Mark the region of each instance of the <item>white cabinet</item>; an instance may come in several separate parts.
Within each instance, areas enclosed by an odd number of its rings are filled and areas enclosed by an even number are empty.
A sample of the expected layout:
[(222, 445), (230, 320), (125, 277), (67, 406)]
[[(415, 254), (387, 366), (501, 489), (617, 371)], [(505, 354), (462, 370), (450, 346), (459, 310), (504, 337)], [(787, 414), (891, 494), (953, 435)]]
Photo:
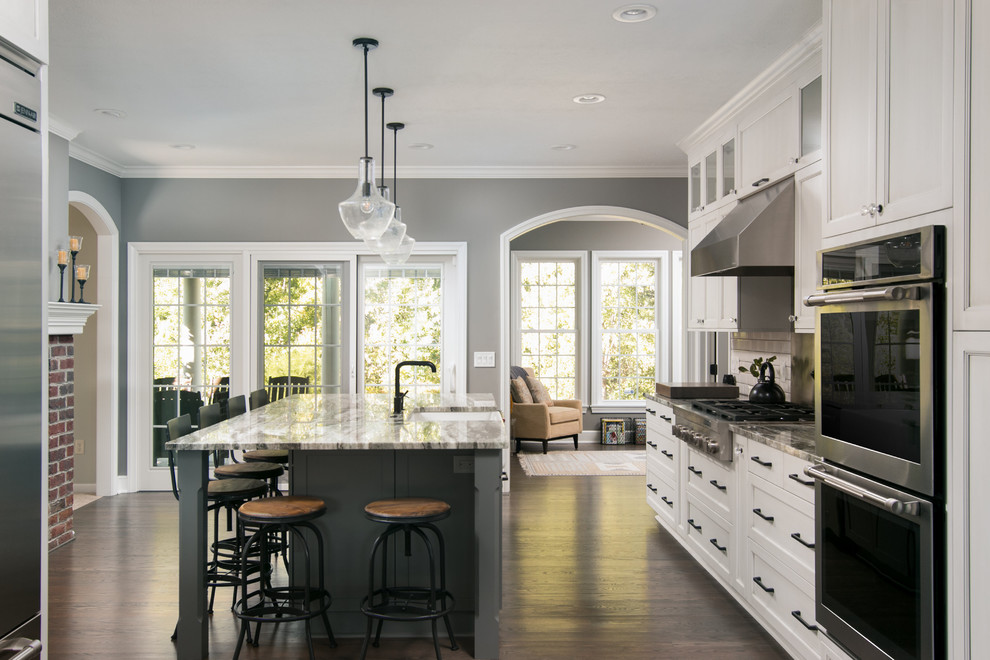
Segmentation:
[(11, 43), (42, 63), (48, 63), (48, 0), (4, 0), (0, 5), (0, 37)]
[(973, 1), (968, 8), (969, 24), (964, 27), (965, 37), (958, 40), (959, 66), (965, 80), (963, 98), (969, 99), (964, 112), (960, 114), (963, 136), (968, 139), (956, 161), (961, 183), (954, 216), (954, 294), (953, 327), (957, 330), (990, 330), (990, 261), (987, 257), (987, 247), (990, 243), (990, 189), (986, 182), (990, 179), (990, 118), (987, 111), (990, 106), (990, 8), (985, 2)]
[(651, 400), (646, 404), (647, 420), (647, 438), (645, 451), (647, 455), (646, 494), (647, 504), (656, 512), (656, 520), (662, 524), (672, 533), (678, 533), (682, 500), (680, 493), (680, 463), (681, 443), (671, 435), (673, 412), (670, 407)]
[(736, 179), (737, 157), (735, 129), (733, 125), (728, 132), (723, 134), (721, 138), (694, 153), (689, 154), (689, 218), (693, 219), (713, 210), (735, 198), (737, 193)]
[(822, 163), (818, 162), (803, 168), (795, 173), (795, 201), (796, 207), (795, 222), (794, 314), (791, 318), (795, 332), (815, 332), (815, 309), (803, 305), (803, 299), (807, 296), (815, 293), (818, 280), (817, 252), (820, 248), (823, 210), (824, 181)]
[[(738, 326), (737, 320), (738, 306), (738, 283), (736, 277), (729, 277), (707, 276), (709, 277), (690, 277), (688, 308), (689, 312), (687, 328), (697, 330), (735, 330)], [(691, 250), (721, 222), (735, 206), (734, 202), (690, 222), (688, 230), (688, 241)]]
[(825, 76), (826, 214), (822, 235), (827, 237), (944, 209), (952, 205), (953, 2), (949, 1), (825, 0)]

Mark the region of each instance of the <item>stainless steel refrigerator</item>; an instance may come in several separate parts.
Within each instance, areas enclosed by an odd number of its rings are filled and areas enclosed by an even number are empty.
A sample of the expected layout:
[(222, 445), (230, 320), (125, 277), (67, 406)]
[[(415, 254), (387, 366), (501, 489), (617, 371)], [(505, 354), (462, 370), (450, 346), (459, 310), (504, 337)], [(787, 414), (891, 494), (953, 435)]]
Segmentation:
[(42, 524), (42, 460), (45, 450), (43, 437), (42, 378), (46, 357), (42, 320), (43, 299), (42, 192), (41, 88), (38, 64), (9, 50), (0, 41), (0, 659), (34, 657), (40, 651)]

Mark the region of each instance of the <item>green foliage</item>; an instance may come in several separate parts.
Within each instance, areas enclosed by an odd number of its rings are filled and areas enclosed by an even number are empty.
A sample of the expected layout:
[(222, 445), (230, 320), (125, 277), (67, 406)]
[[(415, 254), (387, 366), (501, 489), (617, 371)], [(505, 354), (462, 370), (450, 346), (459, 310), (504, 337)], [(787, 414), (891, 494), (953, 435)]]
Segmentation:
[[(756, 357), (749, 366), (740, 366), (739, 371), (743, 373), (749, 372), (755, 377), (759, 377), (760, 370), (764, 361), (764, 357)], [(778, 357), (774, 355), (767, 359), (766, 360), (767, 363), (772, 363)]]

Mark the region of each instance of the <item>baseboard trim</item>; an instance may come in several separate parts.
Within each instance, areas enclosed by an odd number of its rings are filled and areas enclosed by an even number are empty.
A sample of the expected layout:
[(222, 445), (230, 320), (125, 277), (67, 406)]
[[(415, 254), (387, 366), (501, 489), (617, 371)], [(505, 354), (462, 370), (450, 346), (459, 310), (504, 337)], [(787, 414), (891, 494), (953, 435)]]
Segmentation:
[(81, 493), (92, 494), (96, 494), (97, 491), (95, 483), (83, 483), (75, 482), (73, 485), (74, 492)]

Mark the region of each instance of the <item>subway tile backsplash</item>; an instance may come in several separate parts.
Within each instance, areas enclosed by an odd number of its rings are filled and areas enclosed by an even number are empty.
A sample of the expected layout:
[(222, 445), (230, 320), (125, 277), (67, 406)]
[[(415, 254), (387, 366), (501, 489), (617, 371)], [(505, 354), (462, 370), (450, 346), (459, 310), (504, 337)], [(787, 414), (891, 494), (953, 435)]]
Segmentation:
[(746, 396), (757, 379), (748, 372), (739, 372), (739, 366), (748, 367), (756, 357), (766, 358), (777, 355), (773, 363), (776, 381), (782, 388), (788, 401), (813, 405), (813, 358), (814, 336), (810, 334), (799, 334), (772, 332), (741, 332), (730, 335), (729, 362), (730, 371), (736, 376), (741, 396)]

